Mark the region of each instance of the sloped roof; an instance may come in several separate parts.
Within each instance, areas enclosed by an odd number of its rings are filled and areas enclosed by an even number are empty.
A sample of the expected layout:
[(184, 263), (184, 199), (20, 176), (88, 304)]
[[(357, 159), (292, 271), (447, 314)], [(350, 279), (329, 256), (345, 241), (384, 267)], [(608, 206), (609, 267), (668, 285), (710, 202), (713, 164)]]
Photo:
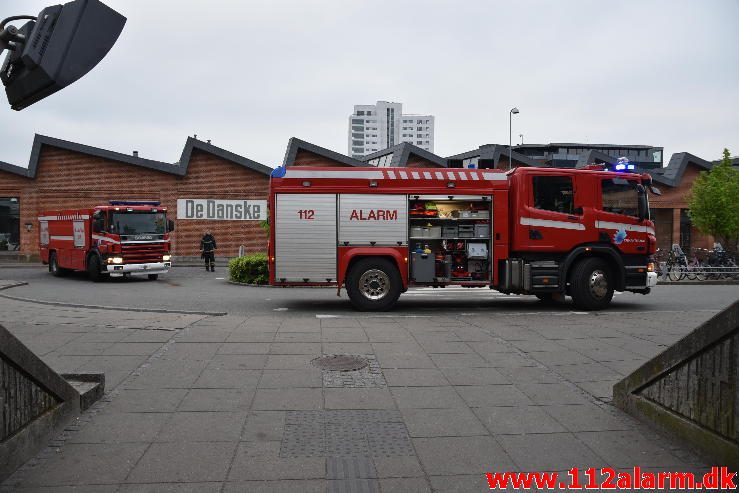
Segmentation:
[[(688, 165), (692, 164), (704, 170), (709, 170), (713, 167), (712, 163), (689, 153), (685, 152), (672, 154), (667, 166), (658, 170), (647, 170), (653, 177), (655, 181), (671, 187), (675, 187), (679, 185), (686, 170)], [(657, 173), (654, 171), (660, 171)]]
[(331, 150), (310, 143), (292, 136), (289, 140), (283, 164), (283, 166), (294, 166), (299, 151), (303, 150), (340, 163), (347, 166), (358, 167), (366, 167), (370, 165), (361, 161)]
[(271, 172), (272, 168), (208, 143), (189, 137), (186, 142), (179, 161), (173, 164), (139, 157), (77, 143), (42, 135), (36, 134), (33, 143), (28, 168), (22, 167), (0, 162), (0, 170), (6, 171), (33, 179), (35, 178), (42, 148), (45, 145), (101, 158), (179, 176), (185, 176), (194, 150), (200, 150), (224, 159), (244, 167), (268, 176)]
[(548, 167), (548, 165), (541, 163), (515, 151), (511, 151), (508, 145), (489, 144), (478, 147), (478, 149), (450, 156), (445, 159), (450, 160), (462, 160), (477, 157), (480, 159), (493, 160), (495, 168), (500, 160), (501, 156), (509, 157), (511, 161), (516, 162), (531, 167)]
[(417, 146), (407, 142), (403, 142), (394, 146), (366, 155), (360, 159), (364, 162), (368, 162), (374, 159), (387, 155), (392, 154), (393, 156), (390, 167), (406, 167), (410, 156), (414, 155), (436, 164), (441, 167), (448, 167), (447, 159), (430, 152)]
[(584, 166), (590, 164), (599, 164), (603, 163), (614, 164), (617, 160), (617, 159), (605, 153), (595, 150), (590, 150), (579, 156), (576, 167)]

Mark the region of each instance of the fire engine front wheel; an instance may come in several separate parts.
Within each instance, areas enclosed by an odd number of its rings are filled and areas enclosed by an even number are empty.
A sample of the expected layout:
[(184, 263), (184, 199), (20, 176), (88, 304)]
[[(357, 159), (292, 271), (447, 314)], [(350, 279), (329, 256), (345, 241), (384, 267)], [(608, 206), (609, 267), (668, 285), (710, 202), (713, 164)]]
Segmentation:
[(109, 277), (109, 276), (101, 271), (101, 265), (100, 258), (96, 255), (92, 255), (88, 258), (87, 267), (87, 272), (90, 279), (94, 282), (100, 282)]
[(391, 261), (381, 258), (366, 258), (358, 261), (351, 269), (347, 276), (346, 287), (349, 298), (354, 308), (361, 311), (385, 311), (393, 307), (400, 295), (402, 287), (402, 281), (397, 268)]
[(570, 293), (577, 308), (584, 310), (598, 310), (606, 308), (610, 304), (614, 291), (614, 287), (609, 267), (602, 259), (596, 258), (587, 258), (577, 263), (573, 269), (570, 279), (571, 286)]

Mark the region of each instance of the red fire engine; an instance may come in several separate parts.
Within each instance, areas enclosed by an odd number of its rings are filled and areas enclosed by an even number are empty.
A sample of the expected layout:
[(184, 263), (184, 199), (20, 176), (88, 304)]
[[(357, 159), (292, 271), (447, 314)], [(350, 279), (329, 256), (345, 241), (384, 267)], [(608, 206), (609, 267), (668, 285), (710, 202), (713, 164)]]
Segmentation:
[(614, 290), (647, 294), (658, 280), (650, 257), (656, 246), (654, 225), (649, 218), (648, 189), (657, 194), (649, 175), (605, 170), (592, 165), (588, 169), (518, 168), (511, 171), (464, 169), (280, 167), (273, 172), (270, 184), (271, 234), (269, 249), (270, 283), (276, 286), (337, 285), (345, 287), (353, 307), (362, 310), (389, 310), (410, 285), (487, 287), (506, 293), (533, 294), (547, 302), (571, 296), (576, 307), (587, 310), (603, 309), (610, 303)]
[(170, 245), (170, 234), (174, 229), (174, 223), (166, 220), (166, 208), (160, 206), (159, 202), (127, 201), (111, 201), (110, 205), (91, 208), (42, 212), (39, 217), (40, 251), (42, 262), (49, 265), (49, 271), (56, 276), (61, 276), (70, 271), (86, 271), (93, 281), (99, 281), (111, 276), (148, 275), (149, 280), (156, 280), (159, 274), (168, 272), (171, 266)]

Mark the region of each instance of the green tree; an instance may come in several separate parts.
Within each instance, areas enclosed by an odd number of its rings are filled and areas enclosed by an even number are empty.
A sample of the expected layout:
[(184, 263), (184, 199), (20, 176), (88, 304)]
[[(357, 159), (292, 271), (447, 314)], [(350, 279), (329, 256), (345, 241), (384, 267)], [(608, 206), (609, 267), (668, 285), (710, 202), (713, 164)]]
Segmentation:
[(722, 161), (707, 172), (701, 172), (698, 178), (694, 181), (689, 202), (689, 214), (692, 222), (703, 233), (712, 235), (727, 246), (734, 249), (739, 237), (739, 172), (732, 167), (729, 150), (724, 148)]

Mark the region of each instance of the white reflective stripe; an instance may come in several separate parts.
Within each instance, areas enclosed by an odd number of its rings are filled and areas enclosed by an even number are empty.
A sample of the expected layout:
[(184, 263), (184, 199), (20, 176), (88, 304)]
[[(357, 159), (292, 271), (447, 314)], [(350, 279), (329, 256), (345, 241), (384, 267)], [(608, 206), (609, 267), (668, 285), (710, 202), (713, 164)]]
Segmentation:
[(654, 235), (655, 233), (654, 229), (650, 227), (643, 225), (636, 225), (623, 223), (619, 223), (606, 221), (596, 221), (595, 226), (598, 228), (621, 230), (636, 232), (645, 232)]
[(484, 172), (482, 177), (486, 180), (499, 181), (506, 181), (507, 177), (506, 173), (500, 172), (496, 173), (490, 172)]
[(324, 178), (347, 179), (383, 179), (383, 174), (381, 170), (369, 171), (370, 170), (354, 171), (332, 171), (319, 171), (303, 170), (292, 168), (288, 168), (285, 175), (285, 178)]
[(523, 225), (555, 228), (559, 229), (578, 230), (584, 230), (586, 229), (584, 225), (580, 223), (574, 223), (562, 221), (539, 219), (524, 217), (520, 217), (520, 224)]
[(427, 179), (432, 179), (431, 173), (424, 171), (423, 174), (424, 178)]
[(461, 179), (461, 180), (465, 181), (468, 180), (468, 175), (467, 177), (466, 171), (460, 171), (458, 172)]
[(109, 242), (112, 243), (116, 244), (120, 244), (120, 241), (110, 238), (104, 236), (96, 235), (92, 234), (92, 239)]
[(73, 241), (75, 237), (71, 236), (50, 236), (50, 239), (54, 240)]
[(451, 171), (447, 171), (447, 178), (450, 180), (455, 180), (455, 174)]
[(38, 221), (45, 221), (66, 220), (78, 220), (89, 219), (90, 215), (59, 215), (57, 216), (42, 216), (38, 217)]
[(472, 178), (473, 181), (475, 181), (479, 180), (479, 174), (475, 171), (471, 171), (470, 174)]
[(440, 172), (435, 172), (435, 177), (438, 179), (444, 179), (443, 174)]
[(408, 176), (406, 172), (404, 171), (399, 171), (399, 174), (402, 179), (408, 179)]
[(414, 180), (415, 179), (417, 180), (421, 178), (420, 177), (419, 173), (415, 171), (412, 171), (411, 174)]
[(391, 179), (395, 180), (396, 178), (395, 172), (391, 170), (388, 170), (387, 173), (390, 179)]

